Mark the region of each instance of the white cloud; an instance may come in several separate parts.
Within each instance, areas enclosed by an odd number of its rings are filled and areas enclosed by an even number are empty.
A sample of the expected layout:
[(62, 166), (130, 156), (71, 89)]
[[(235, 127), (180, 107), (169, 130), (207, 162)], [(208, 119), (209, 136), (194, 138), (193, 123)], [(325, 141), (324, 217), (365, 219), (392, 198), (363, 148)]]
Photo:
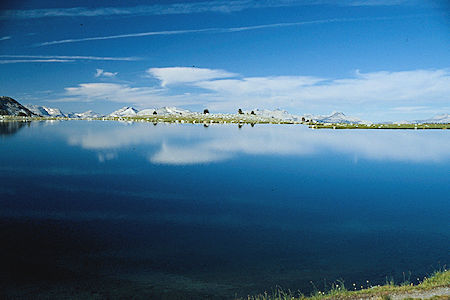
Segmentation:
[(185, 30), (163, 31), (152, 32), (134, 33), (117, 35), (93, 37), (77, 39), (69, 39), (53, 41), (36, 44), (36, 46), (45, 46), (57, 44), (69, 43), (89, 41), (100, 40), (119, 39), (123, 38), (138, 37), (148, 36), (163, 35), (174, 35), (179, 34), (196, 33), (214, 31), (217, 29), (200, 29), (198, 30)]
[(96, 69), (95, 77), (107, 77), (111, 78), (116, 76), (119, 73), (117, 72), (106, 72), (102, 69)]
[(129, 102), (133, 101), (138, 102), (142, 99), (152, 95), (156, 95), (159, 89), (147, 88), (142, 88), (134, 87), (134, 88), (124, 84), (102, 83), (83, 83), (85, 84), (80, 84), (76, 87), (70, 87), (65, 89), (65, 96), (71, 98), (80, 99), (85, 99), (85, 101), (106, 100), (116, 102)]
[(175, 126), (159, 124), (154, 129), (152, 124), (136, 123), (98, 131), (65, 130), (60, 133), (65, 135), (70, 145), (79, 146), (85, 149), (89, 149), (101, 154), (108, 153), (120, 153), (120, 149), (138, 145), (148, 145), (141, 155), (152, 163), (176, 165), (208, 163), (226, 160), (242, 154), (259, 155), (285, 155), (310, 156), (330, 151), (357, 159), (420, 162), (445, 161), (450, 159), (450, 140), (442, 138), (443, 133), (436, 131), (431, 132), (403, 131), (388, 132), (384, 131), (338, 131), (322, 130), (316, 131), (303, 127), (289, 126), (275, 126), (265, 125), (252, 128), (246, 125), (239, 131), (236, 126), (228, 125), (213, 125), (206, 129), (195, 125)]
[(277, 104), (281, 107), (290, 107), (301, 106), (308, 103), (329, 104), (337, 106), (370, 103), (386, 104), (394, 102), (403, 102), (410, 106), (410, 102), (426, 104), (446, 103), (450, 102), (450, 74), (448, 70), (413, 70), (415, 71), (392, 72), (356, 73), (354, 77), (342, 79), (330, 79), (300, 76), (252, 78), (230, 79), (194, 82), (194, 85), (211, 91), (216, 98), (228, 99), (232, 101), (253, 104), (255, 108), (261, 106), (256, 104), (265, 102)]
[(0, 55), (0, 58), (23, 58), (30, 59), (28, 58), (35, 59), (52, 59), (73, 60), (90, 60), (111, 61), (134, 61), (139, 59), (135, 57), (110, 57), (88, 56), (73, 56), (51, 55)]
[(74, 62), (74, 60), (62, 59), (33, 59), (25, 60), (21, 59), (19, 60), (0, 60), (0, 64), (6, 64), (25, 63), (57, 63)]
[(4, 59), (0, 59), (0, 64), (30, 63), (72, 63), (78, 61), (88, 60), (99, 61), (134, 61), (139, 59), (135, 57), (109, 57), (87, 56), (71, 56), (51, 55), (53, 56), (45, 55), (0, 55), (0, 58), (6, 58)]
[(3, 36), (5, 37), (0, 37), (0, 41), (8, 40), (12, 38), (9, 36)]
[(236, 94), (244, 96), (245, 95), (267, 95), (267, 96), (280, 94), (291, 93), (305, 86), (309, 86), (320, 82), (324, 79), (305, 76), (278, 76), (276, 77), (250, 77), (239, 79), (220, 79), (212, 81), (198, 81), (193, 84), (196, 86), (219, 93), (230, 95)]
[(418, 1), (410, 0), (382, 0), (378, 1), (370, 0), (343, 0), (339, 1), (327, 0), (231, 0), (227, 1), (221, 0), (216, 1), (190, 2), (181, 3), (163, 4), (133, 6), (123, 7), (101, 7), (95, 8), (83, 7), (61, 8), (52, 8), (21, 10), (5, 10), (0, 13), (0, 20), (11, 19), (26, 19), (37, 18), (60, 17), (78, 17), (120, 16), (153, 15), (188, 14), (211, 12), (227, 13), (251, 9), (265, 8), (288, 7), (311, 5), (328, 5), (351, 6), (379, 6), (407, 4), (416, 4)]
[(197, 144), (191, 145), (187, 147), (185, 146), (181, 147), (177, 146), (170, 146), (164, 143), (163, 143), (160, 150), (153, 154), (149, 155), (149, 161), (153, 163), (160, 164), (179, 165), (202, 164), (221, 161), (230, 158), (232, 155), (229, 153), (222, 151), (216, 151), (201, 144)]
[[(401, 114), (404, 119), (409, 107), (414, 107), (410, 111), (415, 114), (412, 119), (421, 118), (416, 113), (422, 107), (429, 107), (426, 111), (447, 112), (442, 110), (450, 103), (450, 73), (448, 69), (434, 70), (418, 70), (395, 72), (382, 72), (362, 73), (358, 71), (348, 78), (333, 79), (308, 76), (285, 76), (247, 77), (222, 70), (176, 67), (174, 68), (151, 68), (146, 71), (161, 80), (161, 86), (134, 87), (128, 84), (96, 83), (86, 83), (73, 87), (67, 88), (62, 101), (89, 101), (106, 100), (115, 102), (128, 103), (142, 107), (179, 106), (191, 109), (206, 107), (213, 111), (231, 112), (239, 108), (245, 109), (264, 108), (270, 109), (279, 108), (286, 109), (294, 113), (304, 113), (320, 109), (316, 114), (337, 110), (350, 113), (361, 112), (358, 117), (367, 118), (367, 111), (371, 109), (378, 110), (385, 118), (388, 113), (390, 118), (396, 113)], [(401, 113), (399, 107), (405, 107)], [(380, 118), (368, 118), (376, 121)], [(364, 110), (360, 109), (363, 104)]]
[(140, 107), (157, 107), (173, 105), (180, 106), (184, 104), (187, 105), (191, 104), (188, 99), (182, 96), (166, 96), (163, 89), (158, 86), (152, 87), (132, 87), (128, 84), (108, 83), (82, 83), (77, 86), (65, 88), (65, 91), (61, 98), (51, 100), (51, 102), (82, 102), (107, 101), (121, 103), (127, 103), (132, 105), (136, 105)]
[(161, 81), (161, 86), (165, 87), (167, 85), (174, 84), (189, 83), (193, 83), (201, 81), (210, 80), (221, 78), (237, 77), (237, 74), (230, 73), (222, 70), (217, 70), (204, 68), (186, 67), (169, 67), (167, 68), (151, 68), (147, 70), (147, 73)]
[(395, 19), (416, 18), (421, 16), (415, 15), (406, 15), (408, 16), (358, 18), (342, 18), (324, 19), (308, 21), (285, 23), (277, 23), (248, 26), (224, 28), (211, 28), (197, 29), (156, 31), (124, 34), (116, 35), (102, 36), (82, 38), (75, 39), (71, 38), (62, 40), (44, 42), (36, 44), (35, 46), (46, 46), (58, 44), (69, 43), (103, 40), (141, 37), (165, 35), (174, 35), (200, 33), (231, 33), (243, 31), (259, 30), (271, 28), (276, 28), (298, 26), (319, 24), (366, 21), (383, 21)]

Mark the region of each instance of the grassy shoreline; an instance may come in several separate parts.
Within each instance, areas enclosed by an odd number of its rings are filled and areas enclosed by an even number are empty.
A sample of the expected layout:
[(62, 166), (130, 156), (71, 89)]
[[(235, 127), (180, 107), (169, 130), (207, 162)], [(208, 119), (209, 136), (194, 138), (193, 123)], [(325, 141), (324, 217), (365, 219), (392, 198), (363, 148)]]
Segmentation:
[(239, 124), (237, 125), (249, 124), (253, 125), (258, 124), (281, 124), (306, 125), (312, 129), (388, 129), (393, 130), (404, 129), (409, 130), (442, 129), (450, 129), (450, 123), (438, 124), (371, 124), (372, 125), (360, 124), (330, 123), (321, 123), (301, 122), (275, 119), (263, 118), (256, 116), (246, 115), (242, 116), (238, 115), (213, 115), (200, 115), (184, 116), (170, 115), (148, 116), (124, 117), (109, 117), (87, 118), (49, 117), (28, 117), (6, 116), (0, 116), (0, 122), (19, 122), (42, 121), (86, 120), (91, 121), (93, 120), (104, 121), (141, 122), (158, 123), (193, 124)]
[(309, 124), (309, 127), (315, 129), (389, 129), (393, 130), (404, 129), (410, 130), (439, 129), (450, 129), (450, 124), (446, 123), (442, 124), (433, 123), (425, 124), (374, 124), (370, 125), (360, 124), (323, 124), (317, 123), (319, 124)]
[[(289, 291), (278, 290), (271, 294), (266, 293), (264, 294), (253, 296), (248, 296), (246, 300), (311, 300), (344, 299), (372, 299), (389, 300), (393, 296), (400, 295), (405, 296), (405, 299), (414, 299), (414, 294), (427, 292), (442, 288), (450, 288), (450, 270), (435, 271), (429, 278), (425, 277), (423, 281), (416, 285), (407, 281), (396, 286), (392, 281), (381, 286), (376, 286), (364, 289), (353, 291), (347, 289), (343, 282), (338, 282), (331, 285), (330, 290), (326, 292), (318, 291), (309, 296), (305, 296), (298, 292), (297, 293)], [(440, 297), (434, 299), (450, 299), (449, 296)]]

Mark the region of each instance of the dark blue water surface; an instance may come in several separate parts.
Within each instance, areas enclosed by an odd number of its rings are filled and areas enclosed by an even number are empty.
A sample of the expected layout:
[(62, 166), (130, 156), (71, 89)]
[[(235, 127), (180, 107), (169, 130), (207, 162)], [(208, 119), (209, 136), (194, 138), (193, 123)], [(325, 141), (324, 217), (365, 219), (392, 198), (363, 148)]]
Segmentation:
[(448, 219), (450, 212), (450, 137), (448, 131), (366, 130), (312, 130), (300, 125), (262, 125), (238, 127), (230, 125), (212, 126), (88, 121), (64, 121), (62, 122), (0, 123), (0, 296), (23, 297), (122, 297), (133, 296), (170, 299), (231, 298), (271, 291), (277, 287), (311, 293), (315, 288), (322, 290), (335, 280), (342, 279), (349, 288), (385, 283), (387, 279), (415, 281), (449, 263), (450, 229)]

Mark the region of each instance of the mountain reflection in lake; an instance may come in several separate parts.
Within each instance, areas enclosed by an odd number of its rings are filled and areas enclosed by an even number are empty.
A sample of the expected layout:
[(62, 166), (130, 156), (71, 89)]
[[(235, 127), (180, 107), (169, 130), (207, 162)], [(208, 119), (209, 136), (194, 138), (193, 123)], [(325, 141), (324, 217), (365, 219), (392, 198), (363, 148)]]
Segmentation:
[(0, 121), (0, 136), (5, 136), (12, 135), (16, 133), (23, 127), (28, 125), (29, 127), (30, 123), (31, 122), (6, 122)]
[(132, 295), (162, 298), (229, 298), (263, 292), (279, 286), (308, 293), (313, 289), (310, 280), (320, 289), (328, 282), (343, 278), (348, 286), (383, 283), (390, 275), (399, 280), (411, 270), (414, 279), (449, 263), (448, 248), (450, 233), (448, 229), (449, 195), (450, 140), (446, 131), (313, 130), (297, 125), (243, 125), (212, 125), (207, 128), (199, 125), (71, 121), (54, 123), (33, 123), (0, 142), (1, 163), (0, 168), (0, 237), (2, 244), (0, 251), (0, 296), (93, 297), (124, 297)]

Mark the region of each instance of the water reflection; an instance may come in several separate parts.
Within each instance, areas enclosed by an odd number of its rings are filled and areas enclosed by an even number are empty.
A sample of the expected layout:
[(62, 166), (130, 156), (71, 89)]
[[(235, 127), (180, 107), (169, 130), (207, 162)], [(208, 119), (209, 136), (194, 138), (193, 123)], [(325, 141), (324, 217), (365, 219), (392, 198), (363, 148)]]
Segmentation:
[(205, 128), (201, 125), (189, 125), (159, 124), (155, 126), (148, 124), (122, 124), (118, 126), (97, 126), (73, 132), (67, 138), (69, 144), (96, 151), (100, 161), (118, 158), (117, 150), (141, 146), (149, 146), (145, 155), (151, 163), (178, 165), (190, 164), (209, 163), (227, 160), (242, 154), (255, 155), (294, 155), (299, 156), (316, 155), (326, 153), (347, 155), (354, 159), (385, 160), (413, 162), (439, 161), (446, 160), (450, 157), (450, 139), (446, 138), (447, 133), (443, 131), (377, 130), (314, 130), (298, 125), (261, 125), (253, 127), (246, 125), (241, 128), (230, 125), (213, 125)]
[(0, 136), (7, 136), (16, 134), (21, 129), (26, 126), (30, 126), (30, 122), (0, 122)]
[(450, 147), (446, 131), (311, 130), (303, 126), (281, 125), (211, 125), (206, 128), (202, 124), (190, 125), (85, 121), (62, 121), (58, 123), (33, 122), (13, 138), (4, 140), (0, 148), (2, 163), (0, 167), (0, 236), (4, 247), (0, 247), (0, 294), (10, 288), (6, 295), (25, 298), (33, 293), (43, 298), (89, 298), (97, 291), (104, 298), (129, 298), (131, 294), (151, 299), (179, 299), (181, 295), (193, 299), (243, 296), (264, 292), (278, 286), (311, 292), (311, 281), (322, 282), (341, 278), (347, 282), (366, 281), (383, 284), (387, 275), (402, 280), (402, 272), (411, 270), (420, 277), (448, 262), (448, 170)]

